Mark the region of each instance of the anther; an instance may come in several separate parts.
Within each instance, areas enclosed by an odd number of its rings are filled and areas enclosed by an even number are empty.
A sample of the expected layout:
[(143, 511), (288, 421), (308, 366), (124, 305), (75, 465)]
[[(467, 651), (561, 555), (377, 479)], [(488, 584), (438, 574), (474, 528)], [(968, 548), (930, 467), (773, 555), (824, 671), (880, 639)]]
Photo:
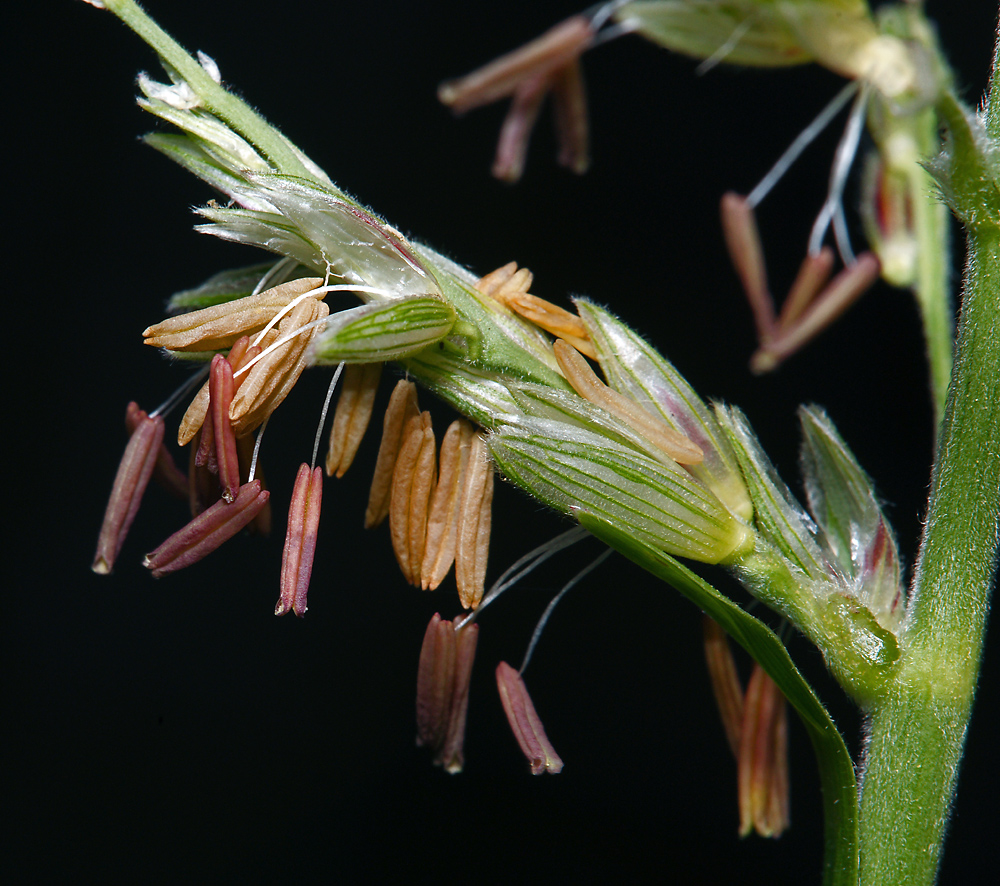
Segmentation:
[(135, 431), (131, 436), (119, 466), (103, 520), (92, 568), (96, 574), (109, 574), (112, 569), (136, 514), (157, 460), (164, 433), (164, 423), (161, 417), (151, 418), (139, 410)]
[(394, 551), (401, 569), (408, 583), (421, 587), (421, 569), (424, 553), (429, 505), (437, 480), (436, 445), (429, 412), (424, 412), (407, 422), (393, 473), (389, 512), (390, 532)]
[(373, 528), (381, 523), (389, 513), (390, 493), (395, 465), (406, 423), (413, 417), (419, 414), (416, 389), (415, 385), (411, 382), (401, 379), (393, 390), (383, 421), (383, 432), (365, 515), (365, 528)]
[(192, 520), (183, 528), (175, 533), (154, 551), (146, 556), (144, 564), (157, 578), (185, 567), (203, 558), (234, 536), (250, 522), (265, 505), (270, 494), (262, 488), (258, 479), (240, 487), (236, 497), (232, 503), (220, 500)]
[(335, 412), (330, 434), (328, 450), (325, 461), (326, 475), (342, 477), (352, 463), (371, 418), (375, 398), (381, 376), (382, 363), (349, 364), (344, 369), (342, 389)]
[(502, 704), (509, 723), (522, 751), (529, 762), (532, 774), (539, 775), (544, 773), (557, 774), (563, 769), (563, 762), (556, 752), (548, 738), (521, 676), (515, 669), (505, 662), (501, 662), (496, 669), (496, 677)]
[(625, 422), (678, 463), (685, 465), (700, 464), (704, 458), (704, 453), (698, 445), (653, 416), (638, 404), (601, 382), (581, 354), (563, 340), (557, 340), (554, 345), (555, 356), (566, 378), (579, 395), (605, 409)]
[(463, 420), (456, 420), (448, 429), (443, 438), (440, 449), (438, 481), (430, 505), (423, 562), (421, 568), (421, 587), (425, 590), (435, 590), (447, 574), (455, 558), (462, 486), (466, 474), (474, 431), (472, 425)]
[(261, 330), (283, 308), (302, 294), (313, 290), (323, 282), (320, 278), (303, 278), (284, 283), (258, 294), (173, 317), (147, 328), (143, 334), (146, 344), (178, 351), (207, 351), (227, 349), (242, 335)]
[(307, 597), (316, 548), (322, 499), (323, 472), (318, 466), (312, 469), (303, 462), (298, 471), (291, 498), (286, 536), (283, 552), (280, 586), (280, 598), (275, 609), (275, 615), (281, 616), (292, 610), (298, 617), (303, 617), (307, 609)]
[(483, 597), (490, 536), (494, 473), (485, 442), (481, 434), (473, 434), (459, 501), (458, 522), (455, 557), (455, 571), (458, 593), (462, 607), (476, 609)]

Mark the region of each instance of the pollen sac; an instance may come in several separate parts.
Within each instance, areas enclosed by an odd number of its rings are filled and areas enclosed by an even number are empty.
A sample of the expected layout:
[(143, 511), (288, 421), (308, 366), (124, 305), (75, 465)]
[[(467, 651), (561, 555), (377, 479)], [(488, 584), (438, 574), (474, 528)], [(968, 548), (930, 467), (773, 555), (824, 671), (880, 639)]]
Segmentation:
[(373, 528), (381, 523), (389, 513), (390, 497), (394, 470), (407, 421), (419, 414), (416, 387), (412, 382), (400, 379), (393, 391), (383, 421), (383, 433), (365, 515), (365, 528)]
[(221, 499), (205, 510), (146, 557), (143, 564), (158, 578), (199, 561), (235, 535), (256, 517), (268, 501), (269, 493), (262, 489), (258, 479), (241, 486), (234, 501), (230, 504)]
[(477, 290), (499, 301), (503, 301), (505, 296), (517, 292), (527, 292), (533, 281), (533, 275), (528, 268), (518, 269), (517, 263), (512, 261), (481, 277), (474, 286)]
[[(252, 344), (249, 336), (241, 336), (231, 348), (227, 358), (233, 369), (234, 377), (234, 389), (238, 390), (247, 377), (247, 372), (239, 372), (258, 357), (263, 351), (277, 340), (279, 330), (271, 328), (257, 344)], [(184, 446), (193, 440), (198, 431), (203, 427), (209, 413), (210, 393), (209, 384), (206, 380), (193, 399), (181, 420), (178, 430), (178, 444)]]
[(774, 682), (758, 663), (754, 668), (747, 687), (738, 753), (738, 786), (740, 819), (739, 834), (744, 837), (753, 830), (763, 837), (779, 837), (789, 824), (789, 784), (787, 738), (787, 709), (784, 697)]
[(421, 587), (421, 568), (423, 562), (430, 502), (437, 482), (437, 465), (435, 439), (429, 412), (425, 412), (407, 421), (393, 473), (389, 512), (390, 532), (394, 551), (401, 569), (408, 582), (417, 587)]
[(510, 182), (516, 181), (522, 173), (530, 135), (546, 95), (551, 91), (556, 109), (556, 122), (560, 145), (559, 162), (578, 173), (584, 172), (589, 164), (586, 104), (578, 57), (592, 45), (596, 31), (586, 15), (577, 15), (563, 21), (535, 40), (460, 79), (446, 82), (439, 87), (438, 99), (459, 113), (511, 96), (511, 106), (502, 128), (492, 172), (499, 179)]
[[(152, 476), (153, 480), (175, 498), (186, 502), (189, 494), (187, 476), (178, 467), (174, 459), (165, 444), (161, 442)], [(130, 436), (135, 433), (139, 425), (146, 417), (146, 413), (141, 410), (135, 402), (131, 401), (127, 407), (125, 424), (127, 432)]]
[(437, 297), (412, 296), (383, 302), (374, 302), (337, 313), (331, 316), (323, 332), (316, 337), (312, 346), (312, 359), (318, 365), (333, 365), (341, 363), (369, 363), (402, 359), (439, 341), (451, 331), (457, 316), (451, 305)]
[(285, 283), (260, 293), (170, 318), (146, 329), (143, 334), (146, 344), (178, 351), (210, 351), (230, 348), (240, 336), (256, 332), (264, 328), (282, 308), (286, 307), (296, 298), (322, 285), (322, 278), (302, 278)]
[(150, 419), (145, 412), (140, 411), (136, 415), (136, 429), (132, 434), (119, 466), (103, 520), (92, 568), (96, 574), (109, 574), (112, 569), (136, 514), (158, 458), (164, 434), (164, 422), (159, 416)]
[(274, 615), (283, 615), (292, 610), (300, 619), (307, 610), (307, 597), (316, 548), (322, 497), (323, 471), (318, 467), (312, 469), (306, 464), (301, 464), (297, 475), (291, 499), (281, 572), (281, 593)]
[(505, 662), (501, 662), (496, 669), (496, 677), (502, 704), (509, 723), (521, 749), (528, 760), (533, 776), (545, 773), (556, 774), (562, 771), (563, 763), (548, 739), (523, 680), (518, 672)]
[(460, 772), (464, 764), (463, 747), (471, 673), (478, 639), (478, 625), (473, 624), (462, 626), (457, 630), (452, 622), (443, 620), (436, 613), (428, 625), (421, 650), (417, 681), (417, 744), (431, 749), (434, 753), (434, 763), (452, 774)]
[(773, 302), (768, 286), (762, 244), (753, 210), (745, 198), (732, 192), (723, 195), (721, 202), (721, 217), (723, 233), (727, 248), (752, 310), (759, 340), (764, 343), (774, 335), (776, 321)]
[(465, 608), (477, 608), (483, 596), (491, 530), (491, 522), (494, 474), (485, 440), (479, 435), (473, 433), (458, 505), (458, 517), (455, 560), (456, 581), (460, 601)]
[(734, 757), (738, 758), (744, 710), (743, 693), (734, 658), (723, 628), (706, 614), (703, 618), (703, 634), (706, 662), (711, 685), (729, 745)]
[(552, 303), (533, 295), (528, 292), (534, 277), (527, 268), (517, 269), (516, 263), (511, 262), (481, 278), (476, 284), (476, 289), (504, 305), (514, 312), (548, 332), (567, 341), (583, 353), (592, 358), (597, 358), (589, 339), (586, 328), (580, 317)]
[(745, 695), (738, 676), (732, 652), (723, 628), (708, 616), (704, 616), (703, 623), (706, 661), (713, 690), (731, 750), (737, 762), (738, 776), (739, 834), (745, 836), (754, 830), (763, 837), (778, 837), (789, 825), (789, 784), (787, 738), (787, 712), (784, 696), (759, 664), (755, 664)]
[(421, 587), (425, 590), (434, 590), (439, 586), (455, 560), (461, 500), (474, 433), (472, 425), (462, 419), (451, 423), (443, 439), (440, 450), (438, 482), (431, 500), (428, 517), (425, 550), (421, 571)]
[[(269, 352), (265, 351), (257, 362), (251, 366), (232, 401), (230, 416), (234, 433), (239, 437), (252, 432), (277, 408), (294, 386), (307, 364), (304, 356), (310, 342), (322, 330), (319, 322), (328, 316), (330, 310), (326, 304), (311, 298), (303, 300), (282, 319), (278, 328), (278, 339)], [(242, 369), (236, 374), (244, 374)]]
[(212, 415), (212, 426), (215, 445), (215, 462), (223, 497), (228, 503), (233, 501), (240, 485), (240, 474), (236, 440), (229, 419), (229, 411), (235, 388), (232, 367), (228, 360), (220, 355), (216, 355), (213, 359), (210, 371), (210, 399)]
[(342, 477), (351, 465), (370, 421), (375, 397), (381, 376), (381, 363), (376, 363), (350, 364), (344, 367), (341, 392), (333, 419), (325, 463), (325, 469), (328, 476)]
[[(881, 264), (873, 252), (864, 252), (856, 260), (838, 274), (815, 297), (794, 321), (781, 328), (775, 338), (763, 344), (753, 355), (750, 362), (750, 370), (758, 374), (771, 371), (829, 326), (869, 289), (873, 286), (880, 276)], [(799, 276), (800, 280), (809, 273), (809, 266), (813, 260), (808, 257)]]

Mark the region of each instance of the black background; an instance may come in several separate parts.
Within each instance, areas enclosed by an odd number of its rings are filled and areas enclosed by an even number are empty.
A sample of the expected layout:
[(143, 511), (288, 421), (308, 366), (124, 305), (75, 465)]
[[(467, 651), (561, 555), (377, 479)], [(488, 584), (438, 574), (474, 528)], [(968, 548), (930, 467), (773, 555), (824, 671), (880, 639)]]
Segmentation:
[[(385, 533), (364, 534), (361, 519), (377, 438), (373, 432), (347, 478), (328, 484), (308, 617), (274, 619), (282, 538), (238, 539), (197, 567), (157, 583), (140, 567), (141, 557), (187, 518), (179, 505), (150, 493), (112, 578), (94, 576), (88, 564), (123, 441), (122, 418), (129, 398), (150, 409), (170, 393), (180, 375), (138, 339), (170, 293), (257, 255), (191, 232), (189, 209), (212, 194), (135, 138), (155, 124), (133, 106), (135, 72), (157, 69), (152, 53), (105, 12), (62, 0), (15, 13), (6, 101), (7, 326), (9, 411), (7, 600), (3, 631), (5, 866), (25, 882), (296, 880), (486, 882), (818, 882), (822, 833), (816, 768), (803, 730), (792, 721), (793, 827), (778, 841), (736, 838), (735, 768), (707, 693), (696, 610), (617, 556), (569, 595), (552, 618), (526, 679), (566, 768), (558, 777), (531, 778), (497, 703), (492, 670), (501, 658), (517, 664), (547, 599), (591, 552), (563, 555), (485, 614), (473, 683), (464, 774), (448, 777), (413, 746), (413, 686), (421, 636), (432, 612), (457, 612), (451, 579), (432, 596), (404, 586)], [(813, 68), (766, 72), (722, 69), (698, 79), (693, 64), (632, 37), (602, 47), (585, 58), (593, 132), (593, 170), (580, 179), (556, 167), (549, 118), (543, 115), (521, 184), (504, 187), (487, 175), (503, 109), (495, 106), (456, 120), (434, 100), (434, 87), (529, 39), (580, 7), (572, 2), (459, 3), (161, 2), (148, 7), (181, 43), (214, 56), (225, 78), (350, 191), (397, 225), (482, 273), (512, 259), (535, 271), (534, 293), (557, 300), (581, 292), (610, 305), (664, 351), (703, 394), (742, 405), (786, 479), (796, 478), (796, 405), (812, 401), (825, 405), (885, 496), (908, 564), (915, 554), (931, 456), (931, 429), (919, 323), (908, 295), (879, 286), (834, 328), (771, 377), (755, 378), (746, 369), (754, 332), (719, 238), (716, 203), (727, 188), (746, 192), (839, 87), (837, 77)], [(993, 754), (998, 692), (995, 642), (989, 646), (941, 882), (976, 883), (997, 824)], [(772, 283), (781, 292), (800, 261), (839, 132), (836, 124), (759, 210)], [(308, 456), (326, 377), (302, 382), (272, 421), (262, 456), (280, 525), (295, 469)], [(986, 83), (994, 10), (985, 2), (930, 5), (950, 13), (941, 34), (974, 102)], [(560, 529), (559, 521), (507, 486), (497, 493), (490, 575)], [(860, 722), (804, 641), (791, 646), (856, 751)]]

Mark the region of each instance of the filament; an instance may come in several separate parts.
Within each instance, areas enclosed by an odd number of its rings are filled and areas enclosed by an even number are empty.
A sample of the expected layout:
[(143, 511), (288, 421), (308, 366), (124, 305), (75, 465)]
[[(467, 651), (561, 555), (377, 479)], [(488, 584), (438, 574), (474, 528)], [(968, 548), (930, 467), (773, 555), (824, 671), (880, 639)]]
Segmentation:
[[(592, 27), (596, 33), (610, 18), (618, 9), (631, 0), (613, 0), (610, 2), (594, 5), (581, 14), (586, 18), (589, 18)], [(618, 34), (606, 38), (611, 39)], [(615, 27), (608, 30), (615, 30)]]
[(846, 222), (843, 218), (842, 197), (849, 172), (855, 158), (862, 130), (870, 87), (866, 84), (860, 91), (854, 103), (843, 135), (837, 147), (831, 172), (828, 194), (812, 228), (808, 248), (809, 255), (817, 255), (828, 228), (833, 220), (838, 249), (845, 264), (853, 264), (853, 256), (846, 230)]
[(194, 373), (183, 383), (170, 394), (166, 400), (155, 409), (147, 414), (149, 418), (168, 414), (182, 399), (186, 397), (195, 386), (203, 381), (210, 369), (210, 364), (206, 363), (200, 370)]
[(273, 343), (234, 373), (234, 378), (246, 372), (266, 356), (282, 345), (313, 328), (327, 323), (329, 317), (321, 317), (294, 330)]
[(734, 29), (727, 40), (716, 50), (696, 67), (695, 72), (699, 77), (706, 74), (723, 61), (733, 50), (754, 23), (756, 16), (750, 15)]
[(847, 103), (858, 89), (857, 83), (851, 82), (841, 89), (813, 121), (801, 132), (764, 177), (754, 188), (746, 198), (747, 205), (751, 210), (757, 206), (808, 146), (823, 130)]
[(311, 469), (315, 468), (322, 432), (328, 412), (333, 393), (344, 367), (345, 363), (342, 361), (338, 366), (332, 378), (327, 391), (321, 413), (314, 441), (311, 462)]
[(259, 451), (263, 435), (268, 423), (270, 416), (268, 416), (263, 422), (257, 435), (254, 446), (247, 482), (253, 482)]
[(533, 654), (535, 648), (545, 626), (553, 610), (566, 593), (603, 562), (613, 553), (613, 549), (609, 547), (573, 577), (550, 602), (544, 611), (533, 633), (519, 671), (522, 676)]
[(276, 285), (274, 281), (285, 275), (298, 261), (290, 256), (286, 256), (274, 264), (260, 279), (252, 291), (251, 296), (257, 295), (261, 292)]
[(553, 555), (581, 540), (589, 534), (583, 527), (577, 526), (564, 532), (542, 544), (520, 558), (505, 571), (494, 583), (477, 608), (466, 617), (456, 628), (472, 622), (490, 603)]

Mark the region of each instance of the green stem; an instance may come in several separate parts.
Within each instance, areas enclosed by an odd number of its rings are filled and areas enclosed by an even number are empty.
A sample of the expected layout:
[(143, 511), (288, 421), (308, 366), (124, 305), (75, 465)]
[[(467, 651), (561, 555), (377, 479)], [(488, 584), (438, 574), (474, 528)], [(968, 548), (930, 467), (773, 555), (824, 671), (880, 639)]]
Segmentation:
[(133, 0), (103, 0), (105, 7), (119, 18), (185, 79), (201, 99), (205, 108), (223, 120), (262, 153), (277, 171), (316, 180), (314, 176), (304, 164), (293, 147), (284, 137), (249, 106), (212, 79), (198, 63)]
[[(934, 182), (920, 166), (914, 166), (910, 179), (911, 204), (914, 210), (914, 225), (919, 246), (916, 281), (912, 289), (921, 314), (927, 351), (935, 430), (939, 429), (944, 416), (949, 382), (952, 370), (952, 343), (954, 335), (953, 311), (949, 288), (950, 241), (948, 209), (936, 196)], [(929, 157), (937, 147), (937, 121), (934, 115), (927, 114), (930, 139), (921, 153)]]
[[(952, 141), (950, 188), (958, 212), (969, 224), (969, 253), (955, 364), (933, 477), (926, 531), (917, 565), (913, 596), (903, 636), (899, 676), (872, 707), (869, 742), (861, 796), (861, 883), (865, 886), (884, 883), (931, 884), (936, 876), (977, 680), (1000, 533), (1000, 422), (1000, 248), (1000, 204), (989, 145), (976, 145), (961, 117), (944, 110)], [(1000, 134), (1000, 73), (995, 60), (987, 127), (994, 143)]]

